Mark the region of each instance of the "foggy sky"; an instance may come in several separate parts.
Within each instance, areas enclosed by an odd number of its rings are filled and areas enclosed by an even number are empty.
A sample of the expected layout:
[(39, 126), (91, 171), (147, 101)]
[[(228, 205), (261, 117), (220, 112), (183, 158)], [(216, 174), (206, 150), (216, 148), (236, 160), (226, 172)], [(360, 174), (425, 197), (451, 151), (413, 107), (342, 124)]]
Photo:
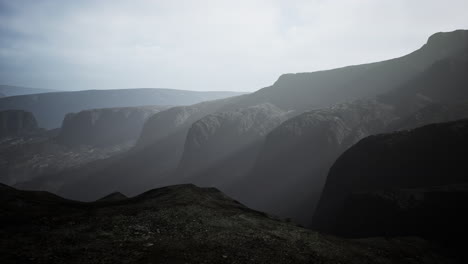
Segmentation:
[(222, 90), (253, 91), (272, 84), (282, 73), (297, 72), (307, 72), (398, 57), (419, 48), (435, 32), (468, 28), (468, 1), (464, 0), (328, 0), (267, 1), (241, 0), (232, 1), (212, 0), (125, 1), (113, 0), (92, 1), (36, 0), (0, 0), (0, 84), (5, 84), (68, 90), (152, 87), (197, 90)]

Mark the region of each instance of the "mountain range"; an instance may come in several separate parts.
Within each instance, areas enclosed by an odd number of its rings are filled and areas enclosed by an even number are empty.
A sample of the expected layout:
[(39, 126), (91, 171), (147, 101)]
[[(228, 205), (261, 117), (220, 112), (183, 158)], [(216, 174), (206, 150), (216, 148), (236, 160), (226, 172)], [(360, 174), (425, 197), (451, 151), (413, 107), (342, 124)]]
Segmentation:
[(157, 105), (162, 106), (189, 105), (208, 100), (212, 100), (242, 94), (234, 92), (203, 92), (179, 90), (150, 88), (142, 88), (138, 89), (93, 90), (59, 92), (53, 92), (15, 96), (0, 98), (0, 110), (7, 110), (14, 109), (28, 111), (34, 114), (40, 127), (47, 129), (59, 128), (66, 114), (97, 108), (106, 108)]
[[(5, 154), (0, 160), (1, 181), (14, 187), (2, 186), (4, 222), (8, 232), (20, 231), (21, 236), (7, 247), (11, 261), (22, 254), (14, 248), (27, 240), (28, 250), (24, 262), (34, 260), (59, 262), (70, 256), (78, 262), (90, 257), (96, 262), (130, 262), (137, 259), (143, 263), (227, 262), (292, 263), (465, 263), (463, 248), (465, 212), (468, 208), (466, 168), (463, 160), (467, 153), (468, 113), (468, 29), (433, 34), (421, 48), (405, 56), (385, 61), (309, 73), (284, 74), (272, 85), (249, 94), (211, 92), (207, 98), (196, 92), (145, 89), (48, 93), (0, 98), (1, 116), (3, 122), (2, 131), (9, 131), (0, 143), (0, 151)], [(51, 231), (55, 236), (49, 245), (35, 245)], [(29, 132), (19, 129), (23, 123), (33, 124)], [(79, 255), (83, 248), (91, 250)]]
[[(467, 75), (468, 32), (463, 30), (434, 34), (421, 49), (403, 57), (381, 62), (347, 67), (328, 71), (283, 75), (270, 87), (264, 88), (254, 93), (187, 106), (175, 107), (155, 114), (146, 121), (136, 147), (122, 155), (57, 174), (41, 176), (44, 182), (58, 181), (63, 188), (54, 191), (69, 198), (91, 200), (117, 190), (129, 195), (140, 193), (150, 186), (155, 187), (171, 184), (194, 183), (201, 186), (216, 187), (251, 207), (284, 217), (289, 217), (305, 225), (310, 225), (312, 216), (325, 182), (328, 170), (338, 156), (355, 143), (366, 136), (421, 125), (433, 121), (449, 121), (451, 116), (464, 117), (463, 111), (452, 112), (452, 105), (461, 105), (456, 109), (463, 109), (464, 102), (468, 102)], [(421, 112), (439, 106), (446, 112), (436, 120), (414, 120)], [(38, 181), (28, 188), (44, 188)]]

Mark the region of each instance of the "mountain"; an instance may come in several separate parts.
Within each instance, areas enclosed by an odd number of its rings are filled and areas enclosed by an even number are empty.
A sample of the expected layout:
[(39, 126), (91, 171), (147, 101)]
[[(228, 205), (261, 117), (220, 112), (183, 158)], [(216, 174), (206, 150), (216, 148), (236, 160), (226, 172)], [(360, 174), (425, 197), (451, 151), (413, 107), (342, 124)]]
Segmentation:
[(299, 227), (291, 223), (278, 220), (260, 212), (248, 208), (213, 188), (199, 188), (192, 185), (180, 185), (151, 190), (135, 197), (116, 201), (101, 201), (86, 203), (67, 200), (46, 192), (20, 191), (0, 184), (0, 222), (3, 234), (0, 238), (2, 263), (226, 263), (439, 263), (458, 263), (456, 257), (446, 255), (439, 247), (420, 239), (413, 238), (348, 240), (322, 234)]
[(313, 227), (322, 231), (351, 237), (388, 236), (421, 236), (431, 239), (438, 239), (454, 245), (466, 238), (465, 224), (468, 219), (466, 212), (468, 208), (468, 179), (465, 174), (468, 168), (464, 159), (468, 153), (468, 118), (457, 121), (427, 125), (416, 129), (376, 135), (367, 137), (346, 151), (331, 167), (319, 205), (313, 219)]
[(4, 97), (21, 95), (36, 94), (54, 92), (60, 92), (57, 90), (50, 89), (36, 88), (32, 88), (16, 86), (4, 85), (0, 85), (0, 94), (3, 94)]
[(0, 138), (19, 136), (31, 134), (37, 132), (39, 129), (35, 118), (33, 114), (29, 112), (18, 110), (8, 110), (6, 111), (0, 111)]
[(66, 114), (89, 109), (153, 105), (165, 106), (174, 105), (187, 105), (209, 100), (238, 95), (241, 93), (229, 92), (204, 92), (164, 89), (156, 89), (148, 88), (146, 89), (95, 90), (66, 92), (58, 92), (0, 98), (0, 110), (18, 109), (32, 112), (36, 117), (40, 126), (49, 129), (59, 127), (63, 120)]
[(328, 170), (338, 155), (347, 148), (366, 135), (377, 133), (384, 130), (387, 125), (397, 118), (394, 114), (391, 107), (372, 100), (358, 100), (354, 102), (339, 104), (329, 108), (310, 111), (297, 116), (286, 121), (269, 133), (249, 174), (235, 183), (229, 190), (255, 209), (262, 210), (279, 215), (290, 217), (306, 226), (311, 221), (312, 213), (319, 198), (324, 184)]
[[(177, 171), (170, 181), (180, 182), (187, 181), (205, 186), (220, 186), (224, 185), (228, 186), (232, 180), (245, 174), (250, 168), (254, 161), (263, 139), (268, 133), (282, 122), (287, 119), (287, 113), (271, 104), (267, 103), (227, 112), (220, 112), (208, 115), (193, 123), (188, 132), (185, 142), (183, 155)], [(232, 163), (228, 165), (224, 163), (222, 167), (223, 171), (214, 172), (209, 170), (226, 160), (228, 160)], [(199, 154), (204, 152), (204, 156)]]
[(65, 116), (57, 141), (62, 144), (73, 146), (80, 145), (103, 146), (107, 146), (119, 144), (129, 141), (134, 141), (139, 137), (144, 123), (152, 115), (168, 108), (163, 106), (146, 106), (142, 107), (109, 108), (86, 110), (76, 113), (70, 113)]
[[(330, 167), (339, 155), (349, 147), (364, 137), (374, 134), (410, 128), (434, 122), (444, 122), (468, 117), (468, 64), (468, 55), (458, 55), (435, 63), (406, 83), (373, 99), (361, 99), (323, 109), (310, 111), (290, 119), (273, 130), (268, 136), (250, 175), (233, 187), (227, 192), (254, 208), (280, 215), (286, 215), (305, 225), (309, 225)], [(304, 208), (311, 208), (311, 213), (304, 213)], [(278, 206), (280, 200), (283, 206)]]
[[(249, 206), (285, 217), (294, 217), (295, 221), (309, 223), (312, 212), (307, 216), (303, 211), (312, 211), (317, 201), (329, 167), (344, 150), (360, 139), (371, 134), (384, 132), (400, 120), (407, 120), (421, 109), (439, 101), (438, 93), (432, 93), (432, 89), (449, 89), (455, 93), (448, 99), (440, 100), (446, 105), (468, 101), (461, 92), (467, 86), (462, 75), (465, 59), (468, 43), (468, 31), (461, 30), (447, 33), (438, 33), (432, 36), (422, 48), (406, 56), (392, 60), (319, 72), (282, 75), (274, 85), (262, 89), (254, 93), (187, 106), (174, 107), (153, 115), (145, 124), (136, 147), (123, 155), (52, 175), (44, 176), (44, 181), (59, 181), (62, 187), (58, 192), (63, 196), (76, 199), (92, 200), (117, 190), (127, 195), (134, 195), (149, 188), (171, 184), (193, 182), (218, 188)], [(241, 146), (252, 138), (229, 128), (233, 125), (254, 124), (252, 131), (265, 131), (266, 133), (254, 133), (254, 143)], [(407, 96), (416, 99), (400, 105), (391, 93), (396, 90), (405, 92), (410, 83), (420, 88), (408, 92)], [(442, 79), (428, 86), (426, 80), (436, 77)], [(442, 82), (447, 78), (458, 78), (459, 82)], [(259, 130), (266, 119), (267, 130)], [(453, 64), (455, 70), (444, 70)], [(297, 219), (297, 215), (305, 215), (305, 219)], [(267, 204), (261, 201), (281, 201)], [(257, 111), (267, 106), (268, 111)], [(220, 141), (226, 142), (223, 146), (218, 146)], [(274, 183), (275, 191), (269, 192)], [(354, 100), (350, 100), (355, 97), (367, 97)], [(218, 153), (225, 157), (218, 159)], [(202, 139), (202, 144), (194, 144)], [(444, 60), (450, 63), (437, 63)]]

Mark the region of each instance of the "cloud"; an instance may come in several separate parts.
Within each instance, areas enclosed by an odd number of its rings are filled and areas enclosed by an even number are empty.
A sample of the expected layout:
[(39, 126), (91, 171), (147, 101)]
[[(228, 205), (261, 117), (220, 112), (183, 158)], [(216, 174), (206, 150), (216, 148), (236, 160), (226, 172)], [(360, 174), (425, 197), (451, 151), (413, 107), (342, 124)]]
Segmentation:
[(228, 90), (251, 91), (271, 85), (281, 73), (312, 71), (386, 59), (402, 55), (420, 47), (432, 33), (468, 27), (468, 19), (465, 14), (468, 4), (465, 0), (439, 1), (407, 0), (343, 0), (247, 1), (199, 0), (145, 1), (141, 0), (65, 1), (54, 0), (32, 1), (0, 1), (0, 78), (2, 83), (61, 89), (97, 89), (143, 87), (161, 87), (196, 90)]

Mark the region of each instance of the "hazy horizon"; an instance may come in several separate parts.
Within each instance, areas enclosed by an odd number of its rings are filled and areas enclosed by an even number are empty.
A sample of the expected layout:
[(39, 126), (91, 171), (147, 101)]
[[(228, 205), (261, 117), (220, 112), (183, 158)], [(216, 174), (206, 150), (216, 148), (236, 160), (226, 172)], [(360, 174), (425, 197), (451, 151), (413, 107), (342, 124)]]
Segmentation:
[(468, 2), (460, 0), (446, 1), (410, 1), (399, 0), (383, 3), (369, 0), (355, 1), (242, 1), (81, 1), (0, 1), (0, 84), (66, 90), (142, 88), (161, 88), (204, 91), (234, 91), (251, 92), (272, 84), (283, 73), (308, 72), (389, 59), (407, 54), (421, 47), (429, 36), (437, 32), (468, 28), (468, 18), (465, 13), (468, 8)]

